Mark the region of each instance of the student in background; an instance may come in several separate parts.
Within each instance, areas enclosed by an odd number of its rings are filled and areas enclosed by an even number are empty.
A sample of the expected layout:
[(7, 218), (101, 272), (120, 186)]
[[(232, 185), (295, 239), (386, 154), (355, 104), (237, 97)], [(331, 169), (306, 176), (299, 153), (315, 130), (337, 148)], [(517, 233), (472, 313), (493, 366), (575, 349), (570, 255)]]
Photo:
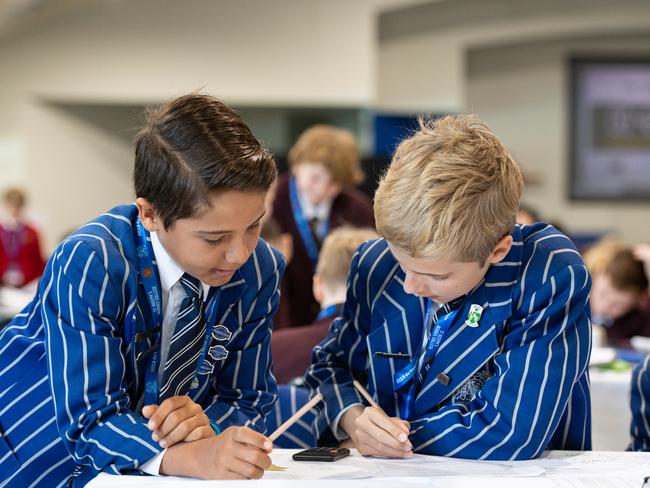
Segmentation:
[[(375, 196), (375, 215), (380, 239), (362, 245), (352, 261), (346, 300), (341, 316), (334, 321), (327, 336), (314, 350), (312, 364), (306, 375), (306, 384), (325, 398), (316, 424), (322, 434), (328, 427), (339, 441), (347, 440), (364, 455), (403, 458), (414, 452), (474, 459), (531, 459), (548, 449), (590, 450), (590, 401), (587, 369), (590, 349), (589, 274), (571, 241), (548, 224), (516, 225), (515, 218), (523, 185), (520, 169), (500, 140), (474, 116), (447, 117), (426, 125), (399, 146)], [(363, 397), (352, 386), (356, 378), (374, 398), (380, 408), (365, 406)]]
[(9, 188), (4, 194), (3, 200), (7, 210), (7, 216), (0, 224), (0, 284), (20, 288), (40, 277), (43, 272), (45, 264), (41, 254), (38, 231), (24, 219), (23, 212), (26, 205), (26, 196), (23, 190), (16, 188)]
[(594, 324), (604, 326), (608, 345), (620, 348), (631, 348), (630, 339), (635, 336), (643, 336), (650, 337), (650, 297), (648, 293), (648, 279), (645, 273), (643, 262), (636, 258), (631, 248), (614, 242), (605, 242), (595, 247), (584, 259), (591, 264), (593, 285), (590, 301)]
[(363, 242), (378, 237), (373, 229), (342, 227), (333, 231), (325, 238), (313, 279), (313, 293), (321, 308), (315, 322), (306, 326), (275, 331), (272, 336), (273, 370), (278, 383), (285, 384), (296, 378), (302, 379), (311, 362), (312, 348), (326, 337), (330, 324), (341, 311), (345, 298), (347, 277), (354, 252)]
[(270, 154), (263, 149), (237, 113), (211, 96), (192, 94), (174, 100), (148, 113), (146, 126), (137, 135), (135, 145), (135, 204), (118, 206), (83, 226), (61, 243), (48, 263), (34, 300), (0, 334), (0, 486), (61, 486), (75, 477), (75, 486), (82, 486), (99, 473), (123, 474), (141, 469), (149, 473), (216, 479), (259, 478), (270, 464), (271, 442), (264, 435), (266, 418), (277, 395), (270, 364), (270, 325), (279, 300), (278, 288), (285, 265), (281, 255), (258, 237), (267, 191), (276, 177), (276, 166)]
[(286, 292), (281, 299), (289, 303), (289, 322), (293, 327), (311, 323), (318, 313), (319, 307), (311, 291), (311, 284), (321, 244), (329, 231), (344, 225), (359, 227), (375, 227), (370, 199), (354, 187), (362, 181), (364, 176), (360, 167), (359, 152), (354, 136), (347, 131), (326, 125), (316, 125), (305, 131), (298, 139), (288, 154), (289, 173), (280, 178), (274, 203), (273, 215), (283, 231), (293, 235), (294, 251), (293, 258), (286, 271)]

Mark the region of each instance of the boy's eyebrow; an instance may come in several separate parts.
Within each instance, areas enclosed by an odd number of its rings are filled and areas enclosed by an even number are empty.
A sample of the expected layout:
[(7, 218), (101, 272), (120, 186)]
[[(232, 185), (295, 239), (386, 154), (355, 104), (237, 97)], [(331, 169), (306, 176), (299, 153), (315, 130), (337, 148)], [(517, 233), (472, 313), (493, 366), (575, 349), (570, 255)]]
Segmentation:
[(435, 278), (447, 277), (451, 274), (451, 270), (450, 272), (438, 274), (434, 273), (426, 273), (414, 270), (410, 270), (413, 272), (419, 275), (432, 277)]
[[(217, 235), (230, 233), (235, 232), (232, 230), (200, 230), (196, 231), (197, 234), (212, 235)], [(254, 225), (258, 223), (265, 215), (266, 214), (266, 210), (265, 209), (262, 213), (249, 227)]]

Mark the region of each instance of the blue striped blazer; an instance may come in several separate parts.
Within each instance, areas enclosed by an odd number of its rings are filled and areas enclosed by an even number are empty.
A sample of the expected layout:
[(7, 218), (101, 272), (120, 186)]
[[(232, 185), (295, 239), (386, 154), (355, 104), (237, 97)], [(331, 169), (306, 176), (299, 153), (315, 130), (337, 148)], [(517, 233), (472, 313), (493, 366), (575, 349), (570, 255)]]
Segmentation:
[[(589, 300), (590, 277), (576, 249), (568, 238), (544, 223), (530, 226), (515, 226), (512, 232), (513, 246), (503, 261), (490, 267), (483, 280), (463, 301), (454, 324), (445, 337), (416, 396), (411, 423), (410, 439), (416, 452), (465, 458), (501, 460), (535, 458), (545, 449), (589, 449), (591, 445), (589, 384), (587, 367), (591, 344)], [(403, 291), (404, 274), (383, 239), (362, 244), (353, 259), (344, 311), (331, 327), (327, 338), (314, 348), (312, 363), (305, 380), (312, 390), (319, 390), (326, 400), (317, 420), (319, 432), (328, 427), (335, 429), (341, 412), (349, 406), (363, 401), (351, 384), (353, 378), (358, 378), (388, 415), (397, 417), (399, 400), (393, 385), (393, 374), (407, 365), (409, 359), (377, 357), (376, 352), (418, 354), (422, 338), (426, 301)], [(484, 309), (478, 328), (471, 327), (465, 322), (471, 304), (480, 304)]]
[[(143, 393), (146, 360), (135, 361), (136, 355), (151, 346), (147, 341), (134, 342), (135, 334), (151, 326), (151, 312), (138, 272), (134, 223), (138, 217), (136, 205), (118, 206), (80, 228), (59, 246), (49, 261), (33, 301), (4, 328), (0, 335), (0, 486), (60, 485), (76, 470), (80, 485), (102, 471), (118, 474), (135, 469), (162, 450), (152, 439), (144, 418), (133, 410)], [(279, 300), (278, 288), (284, 269), (284, 258), (261, 239), (249, 260), (222, 289), (217, 315), (219, 323), (225, 325), (232, 334), (226, 345), (229, 353), (225, 359), (207, 358), (214, 363), (213, 375), (199, 375), (202, 383), (192, 399), (203, 406), (208, 417), (222, 427), (247, 425), (259, 431), (265, 431), (264, 419), (276, 398), (277, 385), (271, 371), (270, 334), (272, 319)]]
[(645, 357), (644, 361), (635, 367), (632, 373), (630, 402), (632, 415), (631, 428), (631, 433), (632, 441), (629, 449), (637, 451), (650, 451), (650, 355)]

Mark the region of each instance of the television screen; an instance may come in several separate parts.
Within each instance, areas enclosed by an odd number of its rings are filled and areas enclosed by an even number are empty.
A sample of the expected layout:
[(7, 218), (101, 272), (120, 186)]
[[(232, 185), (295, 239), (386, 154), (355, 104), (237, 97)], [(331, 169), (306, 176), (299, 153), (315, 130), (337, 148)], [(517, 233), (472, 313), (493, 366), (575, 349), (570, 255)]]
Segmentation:
[(570, 197), (576, 199), (634, 200), (650, 199), (650, 60), (633, 60), (581, 59), (571, 59), (571, 114)]

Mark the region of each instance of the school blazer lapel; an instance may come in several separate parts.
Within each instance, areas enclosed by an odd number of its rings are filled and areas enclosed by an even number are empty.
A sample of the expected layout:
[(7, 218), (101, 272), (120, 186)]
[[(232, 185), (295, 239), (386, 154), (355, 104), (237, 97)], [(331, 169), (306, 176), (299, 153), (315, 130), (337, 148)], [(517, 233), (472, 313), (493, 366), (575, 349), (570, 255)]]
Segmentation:
[[(415, 416), (430, 412), (435, 407), (451, 395), (491, 358), (498, 352), (497, 326), (500, 321), (500, 317), (495, 315), (489, 306), (485, 288), (482, 284), (475, 292), (468, 296), (459, 309), (452, 327), (448, 332), (441, 345), (417, 394), (414, 409)], [(480, 304), (484, 309), (481, 318), (477, 327), (471, 327), (466, 322), (471, 304)]]
[[(419, 352), (423, 329), (424, 303), (423, 299), (404, 293), (401, 279), (396, 274), (378, 298), (372, 312), (371, 331), (367, 338), (367, 342), (369, 361), (369, 371), (368, 388), (371, 394), (377, 397), (379, 403), (390, 416), (398, 415), (399, 409), (399, 399), (395, 392), (393, 380), (394, 374), (406, 366), (412, 357)], [(381, 353), (396, 354), (405, 354), (404, 358), (385, 357)]]
[[(148, 362), (147, 358), (136, 360), (138, 354), (144, 352), (153, 345), (152, 338), (141, 339), (154, 324), (145, 289), (140, 279), (138, 279), (137, 292), (138, 296), (136, 305), (131, 314), (131, 319), (125, 321), (124, 336), (127, 343), (127, 366), (131, 375), (131, 389), (135, 398), (139, 398), (144, 388), (146, 371)], [(240, 315), (239, 309), (231, 310), (239, 301), (247, 287), (246, 282), (240, 270), (237, 270), (230, 282), (222, 286), (219, 306), (217, 312), (217, 320), (215, 325), (219, 325), (225, 317), (233, 317), (237, 320), (224, 320), (230, 332), (234, 333), (239, 324), (239, 317), (246, 317), (248, 310), (242, 310)], [(204, 375), (200, 375), (200, 379), (209, 379)]]
[(234, 304), (237, 304), (247, 287), (246, 281), (241, 270), (239, 268), (233, 275), (232, 279), (227, 283), (221, 286), (221, 293), (219, 310), (224, 312), (218, 318), (219, 321), (227, 309)]

